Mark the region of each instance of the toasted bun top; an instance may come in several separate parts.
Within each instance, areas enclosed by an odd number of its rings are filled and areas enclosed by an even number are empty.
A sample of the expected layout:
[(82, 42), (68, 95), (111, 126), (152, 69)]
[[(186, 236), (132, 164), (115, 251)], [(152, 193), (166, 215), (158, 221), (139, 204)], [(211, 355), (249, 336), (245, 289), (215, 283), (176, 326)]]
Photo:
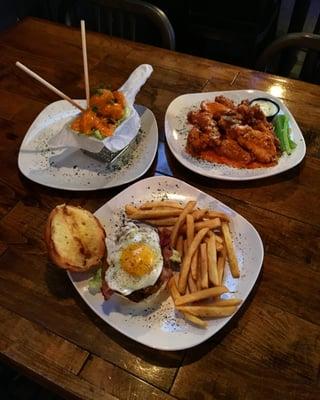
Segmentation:
[(73, 271), (86, 271), (98, 265), (106, 253), (105, 232), (102, 226), (96, 217), (90, 212), (82, 208), (63, 204), (54, 208), (51, 212), (48, 219), (45, 232), (45, 241), (49, 256), (55, 265), (61, 268)]

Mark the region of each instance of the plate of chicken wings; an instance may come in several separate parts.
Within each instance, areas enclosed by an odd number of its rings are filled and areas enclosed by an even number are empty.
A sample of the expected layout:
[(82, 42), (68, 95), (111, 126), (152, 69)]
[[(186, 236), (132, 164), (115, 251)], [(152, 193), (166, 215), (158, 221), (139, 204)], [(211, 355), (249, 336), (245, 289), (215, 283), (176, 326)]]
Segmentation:
[[(300, 129), (291, 113), (282, 101), (266, 92), (255, 90), (237, 90), (233, 91), (198, 93), (181, 95), (171, 102), (166, 112), (165, 121), (165, 132), (168, 145), (170, 149), (179, 162), (194, 172), (212, 178), (237, 181), (258, 179), (278, 174), (292, 168), (300, 163), (306, 154), (306, 145)], [(273, 121), (266, 117), (265, 110), (257, 104), (256, 99), (260, 99), (275, 104), (279, 107), (279, 115), (285, 116), (288, 122), (289, 141), (294, 144), (294, 150), (288, 154), (282, 149), (281, 142)]]

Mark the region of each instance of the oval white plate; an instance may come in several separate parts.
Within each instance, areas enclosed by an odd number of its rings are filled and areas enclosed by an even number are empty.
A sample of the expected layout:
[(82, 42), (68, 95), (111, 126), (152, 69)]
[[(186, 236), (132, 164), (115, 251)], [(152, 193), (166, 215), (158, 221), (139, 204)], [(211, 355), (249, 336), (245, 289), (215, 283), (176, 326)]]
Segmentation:
[[(306, 145), (302, 134), (293, 116), (281, 100), (265, 92), (257, 90), (238, 90), (234, 91), (227, 91), (189, 94), (182, 95), (173, 100), (166, 111), (165, 120), (165, 129), (166, 139), (170, 149), (179, 162), (194, 172), (208, 177), (225, 180), (232, 180), (236, 181), (257, 179), (275, 175), (292, 168), (301, 162), (305, 155), (306, 151)], [(276, 102), (280, 108), (280, 113), (288, 114), (291, 131), (291, 136), (298, 146), (290, 156), (283, 154), (280, 158), (277, 165), (269, 168), (245, 169), (239, 169), (230, 167), (222, 164), (212, 163), (194, 158), (185, 151), (187, 136), (190, 126), (187, 121), (187, 114), (190, 110), (199, 108), (201, 101), (206, 100), (213, 100), (217, 95), (222, 95), (231, 99), (238, 103), (245, 99), (251, 100), (260, 97), (268, 98)]]
[[(175, 312), (171, 298), (165, 296), (163, 303), (150, 304), (143, 302), (138, 304), (132, 303), (122, 297), (115, 295), (109, 300), (105, 301), (100, 293), (94, 296), (89, 293), (88, 288), (89, 274), (77, 273), (68, 273), (70, 279), (82, 298), (95, 313), (114, 328), (134, 340), (150, 347), (161, 350), (182, 350), (200, 344), (220, 330), (232, 317), (213, 320), (208, 320), (208, 326), (206, 330), (200, 329), (185, 321), (179, 312)], [(237, 213), (219, 201), (195, 188), (175, 178), (163, 177), (153, 177), (139, 181), (123, 191), (108, 202), (95, 213), (104, 226), (107, 235), (112, 235), (120, 218), (119, 213), (123, 209), (125, 204), (132, 202), (136, 204), (149, 200), (166, 198), (183, 202), (195, 198), (200, 206), (223, 211), (231, 217), (231, 229), (241, 272), (241, 279), (233, 279), (227, 267), (224, 283), (233, 293), (231, 297), (246, 299), (254, 285), (261, 269), (263, 258), (263, 246), (260, 236), (252, 225)]]
[(59, 189), (74, 190), (94, 190), (115, 187), (132, 181), (143, 175), (150, 167), (156, 154), (158, 143), (158, 130), (156, 120), (153, 113), (147, 108), (139, 105), (135, 106), (141, 118), (141, 128), (142, 132), (139, 136), (138, 143), (132, 146), (132, 151), (124, 156), (125, 161), (119, 170), (115, 167), (107, 168), (104, 163), (88, 156), (79, 149), (57, 150), (49, 150), (48, 140), (62, 128), (66, 122), (78, 113), (77, 109), (64, 100), (60, 100), (49, 105), (39, 114), (29, 129), (21, 145), (18, 158), (19, 169), (29, 179), (43, 185)]

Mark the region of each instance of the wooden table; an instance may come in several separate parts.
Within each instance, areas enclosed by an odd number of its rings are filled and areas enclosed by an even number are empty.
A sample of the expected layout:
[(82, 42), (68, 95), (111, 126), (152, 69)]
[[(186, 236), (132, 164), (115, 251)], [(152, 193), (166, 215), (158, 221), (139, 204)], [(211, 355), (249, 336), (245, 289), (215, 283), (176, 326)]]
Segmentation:
[[(0, 35), (0, 149), (1, 153), (0, 254), (0, 357), (36, 380), (68, 398), (103, 399), (320, 399), (319, 365), (320, 347), (320, 269), (320, 210), (320, 87), (148, 46), (92, 33), (87, 37), (91, 85), (107, 82), (118, 88), (134, 68), (141, 63), (151, 63), (155, 69), (153, 75), (138, 95), (137, 102), (153, 109), (160, 129), (160, 143), (157, 158), (145, 176), (168, 175), (182, 179), (221, 200), (244, 216), (256, 227), (263, 239), (265, 252), (263, 272), (242, 313), (225, 330), (198, 347), (182, 352), (160, 352), (142, 346), (116, 332), (92, 313), (75, 291), (65, 273), (52, 267), (48, 262), (42, 237), (44, 225), (50, 210), (59, 203), (66, 202), (80, 205), (94, 211), (124, 188), (85, 193), (53, 190), (27, 180), (18, 172), (17, 159), (20, 144), (31, 122), (44, 107), (58, 98), (14, 66), (16, 59), (24, 63), (75, 99), (84, 97), (80, 31), (34, 19), (28, 19)], [(163, 128), (165, 109), (175, 97), (184, 93), (248, 88), (265, 90), (281, 97), (294, 115), (302, 130), (307, 144), (307, 156), (300, 165), (278, 176), (251, 182), (227, 182), (204, 178), (188, 171), (175, 160), (165, 144)]]

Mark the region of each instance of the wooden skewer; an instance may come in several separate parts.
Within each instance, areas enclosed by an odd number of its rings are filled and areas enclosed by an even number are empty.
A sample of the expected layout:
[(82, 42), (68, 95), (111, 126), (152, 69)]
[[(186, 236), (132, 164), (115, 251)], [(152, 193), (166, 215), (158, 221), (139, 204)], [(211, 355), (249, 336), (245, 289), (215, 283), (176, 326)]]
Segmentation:
[(62, 92), (44, 79), (21, 63), (20, 62), (16, 62), (16, 66), (23, 70), (25, 72), (32, 77), (52, 91), (59, 96), (70, 103), (77, 108), (82, 111), (86, 110), (82, 107), (76, 102)]
[(87, 105), (87, 109), (88, 107), (89, 109), (90, 95), (89, 79), (88, 68), (87, 52), (86, 41), (85, 21), (81, 20), (81, 29), (82, 47), (83, 57), (84, 73), (85, 89)]

